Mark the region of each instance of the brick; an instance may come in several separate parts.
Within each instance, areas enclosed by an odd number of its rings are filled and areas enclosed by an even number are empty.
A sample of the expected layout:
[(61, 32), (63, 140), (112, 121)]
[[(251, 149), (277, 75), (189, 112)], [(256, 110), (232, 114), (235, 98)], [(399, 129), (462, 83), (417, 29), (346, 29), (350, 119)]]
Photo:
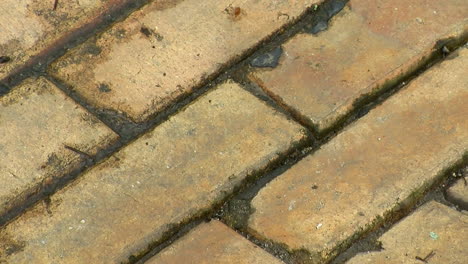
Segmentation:
[(468, 49), (462, 49), (457, 57), (435, 66), (413, 81), (409, 85), (365, 116), (352, 124), (330, 141), (314, 153), (305, 158), (264, 187), (252, 201), (252, 206), (255, 210), (249, 220), (248, 228), (257, 236), (285, 244), (290, 250), (305, 249), (311, 254), (312, 262), (331, 258), (345, 244), (362, 231), (372, 227), (389, 212), (411, 201), (435, 182), (444, 170), (460, 161), (468, 148), (468, 109), (466, 105), (468, 98), (468, 79), (464, 77), (467, 69)]
[(446, 199), (455, 204), (464, 210), (468, 210), (468, 183), (467, 185), (468, 179), (468, 168), (465, 168), (463, 178), (458, 179), (451, 187), (449, 187), (446, 193)]
[(466, 251), (466, 237), (468, 237), (468, 215), (462, 213), (436, 202), (432, 201), (418, 209), (417, 211), (394, 226), (379, 239), (382, 243), (383, 250), (379, 252), (372, 252), (359, 254), (350, 260), (347, 264), (382, 263), (410, 263), (419, 264), (424, 262), (415, 258), (423, 259), (427, 257), (427, 263), (440, 263), (463, 264), (468, 262), (468, 255)]
[(238, 234), (234, 231), (218, 221), (202, 224), (180, 239), (147, 262), (149, 264), (178, 264), (176, 263), (185, 264), (193, 263), (200, 264), (218, 263), (247, 264), (253, 263), (266, 264), (278, 264), (282, 262), (272, 256)]
[(3, 253), (7, 263), (82, 263), (84, 259), (91, 263), (115, 263), (126, 262), (132, 254), (140, 254), (146, 250), (149, 244), (163, 239), (168, 230), (197, 216), (210, 209), (213, 204), (219, 203), (248, 176), (263, 169), (280, 156), (306, 139), (303, 128), (272, 109), (236, 84), (228, 82), (198, 100), (148, 133), (121, 150), (51, 197), (49, 212), (40, 204), (4, 228), (2, 235), (8, 239), (0, 240), (0, 248), (18, 248)]
[(66, 147), (72, 147), (93, 156), (114, 142), (119, 137), (93, 116), (74, 102), (48, 81), (43, 78), (35, 79), (31, 78), (22, 83), (5, 96), (0, 97), (0, 182), (4, 183), (0, 185), (0, 215), (25, 201), (28, 197), (40, 191), (53, 181), (58, 179), (70, 172), (83, 166), (84, 157)]
[[(136, 12), (123, 22), (117, 24), (100, 36), (75, 49), (52, 66), (51, 72), (59, 78), (67, 82), (71, 88), (96, 108), (111, 110), (125, 114), (134, 121), (142, 122), (169, 106), (176, 100), (190, 93), (199, 86), (208, 78), (218, 73), (224, 66), (237, 59), (244, 53), (287, 24), (296, 20), (306, 9), (320, 0), (274, 1), (265, 0), (253, 1), (207, 0), (202, 2), (195, 0), (161, 2), (157, 1)], [(236, 7), (238, 11), (239, 15), (235, 17)]]
[(249, 77), (276, 100), (290, 110), (321, 134), (335, 125), (343, 117), (354, 109), (356, 100), (375, 94), (393, 85), (405, 74), (413, 71), (428, 58), (439, 40), (449, 38), (460, 38), (468, 32), (468, 12), (465, 1), (457, 0), (440, 1), (408, 0), (375, 1), (371, 0), (351, 0), (341, 13), (334, 17), (328, 30), (315, 35), (299, 34), (288, 41), (283, 46), (284, 52), (276, 69), (254, 69)]
[(2, 0), (0, 3), (0, 56), (7, 56), (11, 58), (8, 63), (0, 64), (0, 80), (24, 65), (28, 60), (44, 51), (56, 48), (54, 44), (65, 38), (68, 33), (87, 24), (97, 23), (100, 16), (107, 11), (111, 9), (117, 8), (125, 3), (125, 0), (93, 1), (89, 0), (71, 1), (59, 1), (56, 10), (53, 11), (54, 1), (28, 0), (19, 1), (15, 0)]

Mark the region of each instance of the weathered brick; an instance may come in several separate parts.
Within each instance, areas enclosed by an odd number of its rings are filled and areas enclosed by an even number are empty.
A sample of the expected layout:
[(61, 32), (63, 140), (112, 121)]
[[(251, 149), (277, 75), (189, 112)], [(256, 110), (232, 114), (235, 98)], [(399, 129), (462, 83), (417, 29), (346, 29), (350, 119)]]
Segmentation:
[(418, 0), (351, 0), (348, 7), (332, 19), (329, 29), (316, 35), (300, 34), (291, 39), (283, 45), (283, 55), (277, 68), (254, 70), (249, 77), (280, 103), (287, 107), (306, 123), (321, 133), (332, 127), (344, 116), (353, 110), (355, 101), (383, 90), (395, 83), (406, 73), (411, 72), (424, 62), (430, 55), (439, 40), (447, 38), (459, 38), (468, 32), (468, 11), (465, 0), (434, 1)]
[(225, 197), (249, 175), (263, 169), (306, 138), (303, 128), (272, 109), (234, 83), (226, 83), (198, 100), (147, 134), (138, 139), (80, 177), (73, 183), (50, 197), (49, 214), (41, 203), (4, 228), (1, 233), (6, 239), (0, 239), (0, 248), (17, 248), (16, 252), (3, 251), (7, 263), (81, 263), (85, 260), (91, 263), (119, 263), (127, 260), (131, 255), (143, 252), (149, 244), (164, 238), (166, 231), (200, 214)]
[(220, 222), (216, 221), (202, 224), (180, 239), (147, 262), (149, 264), (161, 264), (165, 263), (170, 264), (188, 264), (192, 263), (201, 264), (205, 263), (208, 264), (214, 263), (237, 264), (252, 264), (250, 263), (278, 264), (282, 262), (256, 246)]
[(466, 239), (468, 236), (468, 215), (462, 213), (436, 202), (430, 202), (417, 210), (417, 211), (394, 226), (379, 239), (382, 243), (383, 250), (379, 252), (372, 252), (359, 254), (346, 263), (351, 264), (359, 264), (370, 263), (374, 264), (395, 263), (408, 263), (420, 264), (425, 262), (420, 259), (427, 261), (426, 263), (440, 263), (463, 264), (468, 262), (468, 254), (466, 250)]
[(361, 231), (371, 227), (389, 212), (410, 201), (434, 182), (446, 168), (452, 166), (461, 159), (468, 149), (468, 109), (465, 104), (468, 100), (468, 80), (465, 76), (468, 65), (468, 49), (461, 49), (457, 58), (453, 58), (435, 66), (413, 81), (405, 88), (346, 129), (314, 153), (302, 160), (263, 188), (251, 203), (255, 211), (249, 220), (249, 228), (255, 235), (286, 244), (291, 249), (306, 249), (317, 259), (327, 259), (334, 254), (339, 247)]
[(82, 166), (83, 166), (84, 157), (66, 147), (72, 147), (92, 156), (115, 141), (119, 137), (93, 116), (70, 99), (52, 84), (43, 78), (37, 79), (28, 79), (0, 99), (0, 183), (0, 215), (20, 204), (31, 195), (39, 192), (51, 182)]
[(306, 9), (319, 0), (273, 1), (266, 0), (252, 1), (212, 0), (201, 1), (195, 0), (156, 2), (136, 12), (123, 22), (117, 24), (100, 36), (76, 48), (53, 65), (52, 73), (64, 80), (81, 96), (95, 107), (123, 113), (135, 121), (141, 122), (170, 105), (175, 100), (193, 91), (207, 78), (214, 75), (226, 65), (287, 24), (297, 19)]
[(58, 1), (57, 9), (53, 11), (54, 1), (32, 0), (25, 0), (21, 1), (13, 0), (1, 0), (0, 5), (0, 56), (6, 56), (10, 58), (10, 62), (0, 64), (0, 80), (1, 80), (18, 68), (23, 66), (30, 58), (35, 56), (48, 49), (52, 49), (57, 48), (52, 44), (67, 36), (66, 35), (70, 32), (89, 23), (97, 23), (100, 16), (111, 9), (117, 8), (129, 0), (90, 1), (92, 0), (69, 1)]

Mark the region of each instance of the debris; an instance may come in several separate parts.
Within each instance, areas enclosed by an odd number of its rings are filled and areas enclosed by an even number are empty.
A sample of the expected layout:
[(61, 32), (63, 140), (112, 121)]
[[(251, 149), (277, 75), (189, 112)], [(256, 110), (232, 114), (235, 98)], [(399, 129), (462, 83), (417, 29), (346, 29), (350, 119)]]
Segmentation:
[(415, 257), (416, 260), (419, 260), (425, 263), (428, 263), (428, 260), (434, 256), (435, 255), (435, 251), (431, 251), (430, 253), (423, 258), (422, 258), (418, 256)]
[(431, 238), (431, 239), (436, 240), (440, 237), (436, 234), (436, 233), (431, 231), (429, 234)]
[(256, 57), (251, 61), (250, 65), (253, 67), (258, 67), (263, 68), (267, 67), (274, 68), (279, 64), (279, 60), (283, 52), (281, 46), (280, 46), (266, 53), (260, 55)]
[(55, 0), (54, 3), (53, 10), (55, 11), (57, 8), (58, 4), (58, 0)]
[(442, 49), (442, 53), (445, 57), (446, 56), (450, 53), (450, 49), (446, 46), (443, 46)]
[(316, 229), (320, 229), (321, 228), (323, 224), (321, 223), (319, 223), (316, 227)]
[(238, 20), (243, 12), (243, 10), (238, 6), (234, 7), (230, 4), (227, 8), (225, 8), (224, 12), (228, 14), (232, 20)]

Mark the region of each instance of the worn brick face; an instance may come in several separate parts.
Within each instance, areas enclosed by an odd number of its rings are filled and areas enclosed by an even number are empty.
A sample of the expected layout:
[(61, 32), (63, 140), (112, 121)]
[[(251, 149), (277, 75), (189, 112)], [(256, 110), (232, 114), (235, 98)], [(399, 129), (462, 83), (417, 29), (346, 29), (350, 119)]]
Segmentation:
[(346, 8), (332, 19), (329, 29), (316, 35), (298, 34), (283, 45), (283, 55), (277, 68), (273, 69), (256, 69), (250, 74), (251, 78), (280, 103), (287, 107), (306, 123), (315, 128), (317, 132), (322, 133), (333, 126), (344, 116), (354, 109), (354, 102), (364, 96), (372, 95), (396, 83), (401, 76), (412, 71), (427, 59), (438, 41), (447, 38), (461, 38), (468, 33), (468, 11), (465, 0), (436, 1), (416, 0), (409, 1), (405, 0), (377, 1), (369, 0), (351, 0)]
[(253, 263), (264, 264), (280, 264), (282, 262), (261, 249), (232, 230), (220, 222), (216, 221), (208, 223), (204, 223), (199, 226), (154, 257), (146, 263), (150, 264), (209, 264), (214, 263), (233, 264), (249, 264)]
[(148, 245), (163, 238), (166, 231), (198, 215), (223, 199), (250, 174), (261, 170), (306, 139), (303, 128), (272, 109), (234, 83), (226, 83), (195, 102), (147, 134), (138, 139), (80, 177), (74, 182), (51, 197), (49, 208), (39, 204), (0, 231), (8, 240), (0, 240), (0, 249), (22, 244), (21, 249), (13, 253), (0, 252), (8, 263), (82, 263), (84, 259), (91, 263), (125, 263), (132, 254), (139, 254), (147, 249)]
[(468, 148), (468, 109), (466, 105), (468, 98), (468, 80), (465, 76), (468, 63), (468, 50), (463, 48), (456, 57), (435, 66), (413, 81), (409, 85), (364, 117), (354, 123), (314, 153), (302, 160), (270, 183), (253, 199), (252, 204), (255, 211), (249, 220), (248, 226), (252, 232), (258, 236), (284, 244), (291, 249), (305, 249), (311, 253), (315, 261), (328, 259), (335, 254), (334, 250), (341, 244), (365, 229), (371, 227), (373, 223), (388, 212), (409, 200), (432, 184), (444, 170), (462, 159)]
[(70, 84), (73, 90), (95, 107), (120, 112), (138, 122), (145, 121), (152, 115), (161, 111), (182, 96), (189, 94), (207, 78), (214, 75), (221, 69), (285, 25), (295, 20), (309, 7), (319, 0), (279, 1), (266, 0), (256, 1), (209, 0), (205, 1), (187, 0), (167, 3), (156, 1), (131, 15), (128, 19), (114, 26), (106, 32), (72, 51), (56, 63), (52, 70), (53, 74)]
[(397, 263), (419, 264), (424, 262), (429, 263), (440, 263), (463, 264), (468, 262), (468, 256), (465, 245), (468, 234), (468, 215), (436, 202), (432, 201), (424, 205), (411, 215), (403, 219), (382, 236), (379, 240), (382, 244), (383, 251), (377, 252), (372, 252), (359, 254), (346, 263), (353, 264), (362, 264), (369, 263), (374, 264)]
[(96, 20), (105, 12), (118, 7), (129, 1), (123, 0), (95, 1), (91, 0), (69, 1), (59, 1), (57, 8), (53, 10), (54, 4), (54, 0), (49, 1), (37, 0), (1, 0), (0, 5), (0, 56), (9, 56), (10, 62), (0, 64), (0, 81), (20, 67), (24, 66), (28, 60), (44, 51), (57, 48), (53, 43), (64, 37), (72, 31)]
[(119, 137), (98, 120), (70, 99), (51, 83), (43, 78), (36, 79), (32, 78), (25, 81), (5, 96), (0, 97), (0, 183), (0, 215), (20, 204), (31, 195), (47, 187), (51, 182), (82, 166), (85, 158), (66, 147), (71, 147), (93, 156), (100, 150), (111, 144)]

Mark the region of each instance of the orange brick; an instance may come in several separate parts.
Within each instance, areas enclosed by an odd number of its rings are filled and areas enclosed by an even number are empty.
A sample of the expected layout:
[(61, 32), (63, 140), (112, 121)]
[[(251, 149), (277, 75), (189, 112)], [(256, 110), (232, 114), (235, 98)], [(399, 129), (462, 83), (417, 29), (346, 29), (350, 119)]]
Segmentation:
[(213, 263), (234, 264), (249, 264), (253, 263), (264, 264), (280, 264), (282, 262), (256, 246), (220, 222), (216, 221), (208, 223), (202, 224), (180, 239), (147, 262), (149, 264), (209, 264)]
[[(212, 205), (220, 202), (249, 175), (264, 168), (305, 139), (303, 128), (272, 109), (249, 93), (233, 83), (226, 83), (195, 102), (147, 134), (138, 139), (80, 177), (74, 182), (51, 197), (49, 211), (41, 203), (0, 231), (0, 245), (0, 256), (4, 256), (6, 263), (116, 263), (127, 262), (131, 254), (140, 254), (145, 251), (150, 243), (162, 240), (168, 230), (210, 209)], [(14, 247), (18, 250), (1, 250)]]
[(56, 48), (52, 44), (64, 37), (71, 31), (90, 23), (97, 23), (98, 18), (109, 9), (113, 9), (124, 4), (127, 0), (91, 1), (92, 0), (69, 1), (59, 1), (56, 10), (53, 10), (54, 6), (54, 0), (47, 1), (37, 0), (1, 0), (0, 5), (0, 56), (10, 57), (10, 62), (0, 64), (0, 80), (24, 65), (28, 60), (46, 50)]
[(43, 78), (38, 79), (28, 79), (4, 96), (0, 97), (0, 183), (0, 215), (20, 204), (30, 196), (42, 190), (51, 182), (82, 166), (83, 166), (84, 157), (66, 147), (71, 147), (93, 156), (100, 150), (108, 146), (116, 140), (118, 136), (93, 116), (70, 99), (52, 84)]
[(459, 50), (459, 56), (435, 66), (413, 81), (404, 89), (354, 123), (314, 153), (302, 160), (263, 188), (253, 200), (252, 205), (255, 211), (249, 220), (248, 226), (253, 233), (261, 237), (285, 244), (291, 250), (306, 249), (311, 255), (310, 263), (314, 263), (328, 259), (337, 253), (343, 243), (347, 243), (357, 234), (371, 227), (389, 212), (408, 202), (431, 185), (445, 169), (459, 162), (468, 149), (468, 109), (466, 105), (468, 98), (468, 79), (466, 75), (468, 67), (468, 49)]
[(427, 263), (439, 263), (464, 264), (468, 262), (468, 254), (466, 251), (466, 237), (468, 237), (468, 215), (457, 211), (439, 203), (435, 202), (429, 202), (394, 226), (379, 239), (382, 244), (383, 250), (379, 252), (371, 252), (359, 254), (350, 260), (347, 264), (363, 264), (367, 263), (372, 264), (401, 263), (416, 264), (425, 263), (422, 260), (426, 259)]
[(135, 121), (141, 122), (172, 104), (174, 100), (188, 94), (204, 82), (206, 78), (213, 76), (226, 65), (240, 57), (244, 53), (287, 24), (295, 20), (309, 7), (320, 0), (275, 1), (265, 0), (254, 1), (206, 0), (201, 2), (197, 0), (185, 0), (168, 3), (157, 1), (136, 12), (123, 22), (117, 24), (100, 36), (73, 50), (52, 66), (52, 73), (72, 86), (73, 90), (95, 107), (123, 113)]
[(345, 9), (332, 19), (329, 29), (316, 35), (300, 34), (291, 39), (283, 45), (283, 55), (277, 68), (273, 69), (256, 69), (249, 76), (281, 104), (285, 105), (306, 123), (313, 127), (320, 133), (332, 127), (344, 116), (353, 110), (355, 101), (367, 95), (373, 94), (393, 84), (403, 75), (414, 70), (430, 55), (437, 41), (446, 38), (459, 38), (468, 32), (468, 9), (464, 0), (433, 1), (419, 0), (393, 0), (389, 1), (361, 0), (351, 0)]

